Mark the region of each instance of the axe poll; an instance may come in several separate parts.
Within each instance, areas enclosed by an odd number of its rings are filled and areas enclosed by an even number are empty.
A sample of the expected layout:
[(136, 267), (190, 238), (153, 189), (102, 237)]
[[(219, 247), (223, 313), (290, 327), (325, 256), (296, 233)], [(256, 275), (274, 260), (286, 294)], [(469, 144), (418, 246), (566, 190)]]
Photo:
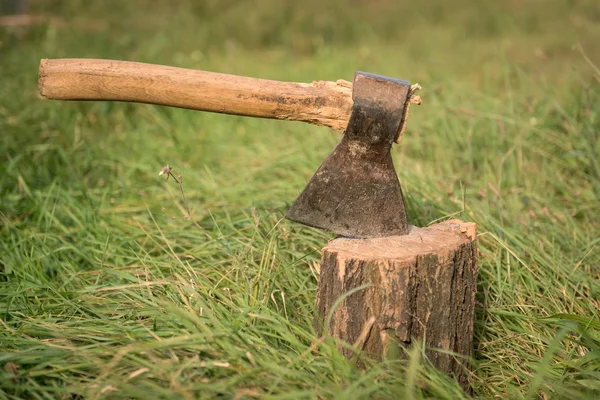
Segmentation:
[(408, 82), (372, 74), (357, 72), (352, 83), (344, 80), (330, 81), (317, 81), (310, 83), (284, 82), (167, 66), (134, 62), (94, 59), (42, 59), (39, 68), (39, 90), (41, 95), (49, 99), (123, 101), (153, 104), (235, 115), (298, 121), (329, 127), (335, 130), (346, 130), (343, 139), (324, 163), (292, 206), (288, 214), (288, 219), (350, 237), (376, 237), (408, 234), (408, 227), (402, 191), (390, 155), (391, 144), (401, 138), (411, 102), (420, 104), (419, 96), (413, 96), (414, 88)]

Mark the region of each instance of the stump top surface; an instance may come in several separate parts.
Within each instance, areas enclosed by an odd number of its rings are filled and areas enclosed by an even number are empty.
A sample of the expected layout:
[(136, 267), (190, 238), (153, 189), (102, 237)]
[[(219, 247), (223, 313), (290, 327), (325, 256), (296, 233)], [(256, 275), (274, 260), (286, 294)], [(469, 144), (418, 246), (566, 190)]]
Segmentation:
[(364, 260), (368, 259), (379, 260), (383, 259), (394, 260), (411, 260), (422, 254), (442, 254), (476, 238), (476, 227), (474, 223), (467, 223), (457, 220), (451, 220), (424, 228), (409, 226), (409, 235), (364, 239), (337, 238), (330, 241), (324, 250), (349, 257), (356, 257)]

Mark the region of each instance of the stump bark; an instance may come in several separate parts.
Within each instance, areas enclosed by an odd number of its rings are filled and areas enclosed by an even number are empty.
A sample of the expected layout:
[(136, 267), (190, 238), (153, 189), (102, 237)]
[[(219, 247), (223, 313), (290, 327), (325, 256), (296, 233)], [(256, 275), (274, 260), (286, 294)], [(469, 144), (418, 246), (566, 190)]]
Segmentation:
[[(478, 268), (477, 257), (476, 224), (452, 220), (425, 228), (411, 227), (409, 235), (369, 239), (336, 238), (328, 243), (323, 252), (317, 296), (317, 314), (315, 322), (318, 331), (324, 326), (331, 310), (335, 306), (328, 329), (331, 335), (353, 345), (375, 359), (380, 359), (403, 354), (402, 347), (409, 346), (414, 339), (424, 343), (428, 357), (435, 367), (453, 376), (464, 386), (468, 381), (468, 361), (438, 350), (445, 350), (469, 357), (472, 353), (474, 308)], [(342, 352), (349, 357), (353, 355), (353, 350), (343, 347)], [(362, 287), (344, 298), (336, 305), (336, 301), (349, 292)]]

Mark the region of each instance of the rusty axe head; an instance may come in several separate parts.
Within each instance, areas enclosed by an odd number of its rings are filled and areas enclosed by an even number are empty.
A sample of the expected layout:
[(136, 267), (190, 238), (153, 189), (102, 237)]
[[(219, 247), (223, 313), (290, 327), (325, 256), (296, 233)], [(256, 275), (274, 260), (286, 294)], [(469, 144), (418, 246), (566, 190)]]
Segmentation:
[(363, 238), (403, 235), (408, 233), (407, 217), (401, 188), (390, 153), (392, 144), (396, 138), (403, 123), (403, 117), (410, 93), (410, 84), (404, 81), (362, 72), (356, 72), (353, 84), (353, 108), (347, 128), (341, 141), (323, 163), (289, 210), (286, 218), (306, 225), (327, 230), (341, 236)]

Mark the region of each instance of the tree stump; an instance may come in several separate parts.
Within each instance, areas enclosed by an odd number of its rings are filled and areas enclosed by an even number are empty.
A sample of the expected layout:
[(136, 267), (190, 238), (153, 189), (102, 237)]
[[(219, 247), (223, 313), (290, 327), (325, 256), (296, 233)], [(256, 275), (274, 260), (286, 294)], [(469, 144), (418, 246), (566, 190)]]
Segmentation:
[[(478, 268), (477, 257), (476, 224), (452, 220), (425, 228), (411, 227), (409, 235), (369, 239), (336, 238), (328, 243), (323, 252), (317, 295), (317, 315), (315, 323), (318, 330), (324, 326), (331, 309), (335, 306), (328, 329), (331, 335), (351, 344), (371, 357), (379, 360), (395, 354), (402, 356), (401, 347), (406, 347), (415, 339), (424, 343), (427, 356), (435, 367), (455, 377), (464, 387), (468, 382), (468, 360), (436, 350), (441, 349), (469, 357), (472, 353), (474, 308)], [(355, 353), (346, 347), (341, 351), (349, 358)], [(344, 297), (336, 306), (336, 301), (350, 291), (364, 287)]]

